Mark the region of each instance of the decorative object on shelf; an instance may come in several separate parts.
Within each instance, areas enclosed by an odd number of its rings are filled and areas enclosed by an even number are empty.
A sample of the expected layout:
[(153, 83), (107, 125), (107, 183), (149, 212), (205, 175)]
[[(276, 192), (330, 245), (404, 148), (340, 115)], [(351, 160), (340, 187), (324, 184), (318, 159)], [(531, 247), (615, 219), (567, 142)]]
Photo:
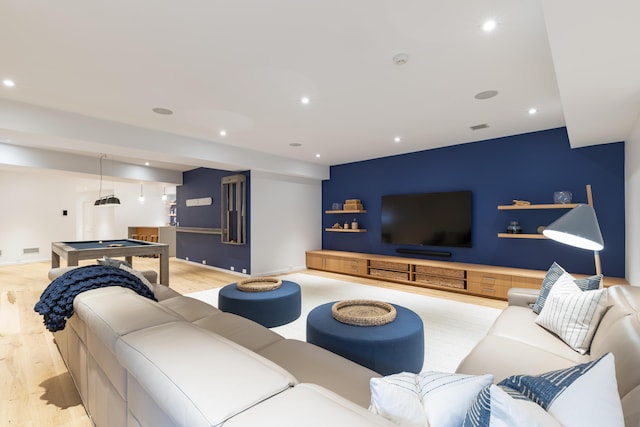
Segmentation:
[(330, 228), (335, 229), (342, 229), (342, 226), (338, 223), (334, 223), (332, 227)]
[(372, 300), (343, 300), (335, 303), (332, 307), (331, 312), (333, 317), (339, 322), (356, 326), (374, 326), (383, 325), (391, 322), (396, 319), (397, 312), (394, 306), (388, 303)]
[(523, 200), (519, 200), (515, 199), (513, 201), (513, 205), (518, 206), (527, 206), (531, 205), (531, 202)]
[(580, 204), (546, 227), (543, 233), (546, 237), (564, 244), (584, 249), (593, 250), (596, 270), (596, 274), (601, 274), (601, 269), (599, 253), (604, 247), (604, 243), (596, 215), (595, 211), (591, 205)]
[(546, 228), (545, 226), (540, 226), (537, 228), (537, 232), (540, 234), (544, 234), (543, 233)]
[(275, 290), (281, 287), (282, 283), (280, 279), (273, 277), (260, 277), (256, 278), (245, 279), (237, 282), (237, 286), (238, 290), (246, 292), (263, 292)]
[(341, 210), (342, 208), (342, 204), (340, 203), (335, 202), (333, 203), (332, 204), (332, 210)]
[(361, 199), (346, 199), (343, 208), (343, 210), (350, 210), (355, 211), (364, 210), (363, 205), (360, 200)]
[(508, 224), (506, 232), (512, 234), (518, 234), (522, 233), (522, 229), (518, 222), (519, 221), (510, 221), (509, 226)]
[(357, 220), (354, 218), (351, 224), (351, 229), (354, 229), (355, 230), (359, 228)]
[(344, 226), (343, 228), (345, 229), (349, 229), (349, 225), (347, 221), (345, 221)]
[(553, 197), (555, 205), (556, 204), (567, 204), (572, 203), (572, 193), (568, 191), (558, 191), (554, 193)]
[(120, 205), (120, 200), (113, 194), (103, 197), (102, 194), (103, 169), (102, 164), (104, 158), (106, 158), (106, 154), (102, 154), (100, 157), (100, 177), (99, 194), (99, 198), (94, 202), (94, 206), (98, 207), (109, 206), (115, 206)]

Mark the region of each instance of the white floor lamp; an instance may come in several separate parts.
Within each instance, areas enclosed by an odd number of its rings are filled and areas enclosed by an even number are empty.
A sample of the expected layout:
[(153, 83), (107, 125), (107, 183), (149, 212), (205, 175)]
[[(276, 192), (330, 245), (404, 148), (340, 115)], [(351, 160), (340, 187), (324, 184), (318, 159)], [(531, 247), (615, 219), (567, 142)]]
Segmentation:
[(593, 250), (596, 270), (596, 274), (601, 274), (601, 267), (599, 253), (604, 247), (604, 243), (596, 215), (592, 206), (584, 204), (580, 204), (568, 212), (544, 229), (543, 234), (550, 239), (572, 246), (584, 249)]

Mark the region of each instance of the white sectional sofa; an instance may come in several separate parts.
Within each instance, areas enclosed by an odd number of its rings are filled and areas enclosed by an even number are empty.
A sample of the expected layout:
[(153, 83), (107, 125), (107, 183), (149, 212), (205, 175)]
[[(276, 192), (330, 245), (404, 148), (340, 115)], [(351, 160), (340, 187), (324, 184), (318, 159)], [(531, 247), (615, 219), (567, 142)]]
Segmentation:
[(512, 288), (509, 293), (509, 305), (500, 315), (487, 334), (462, 361), (457, 369), (458, 373), (475, 375), (492, 373), (497, 381), (516, 374), (537, 375), (547, 372), (568, 368), (575, 365), (595, 360), (609, 352), (615, 356), (616, 380), (626, 427), (640, 427), (640, 287), (621, 285), (607, 288), (607, 307), (598, 325), (592, 340), (589, 353), (582, 354), (572, 349), (555, 334), (534, 323), (538, 315), (532, 311), (531, 305), (536, 302), (539, 290)]
[(292, 426), (338, 425), (361, 426), (388, 426), (394, 424), (366, 410), (370, 402), (369, 380), (379, 374), (321, 348), (304, 342), (287, 339), (256, 323), (230, 313), (224, 313), (205, 303), (179, 294), (166, 286), (153, 284), (154, 292), (158, 302), (142, 297), (132, 290), (116, 286), (100, 288), (81, 293), (74, 300), (75, 314), (69, 318), (64, 329), (53, 334), (92, 422), (98, 427), (139, 426), (251, 426), (255, 425)]

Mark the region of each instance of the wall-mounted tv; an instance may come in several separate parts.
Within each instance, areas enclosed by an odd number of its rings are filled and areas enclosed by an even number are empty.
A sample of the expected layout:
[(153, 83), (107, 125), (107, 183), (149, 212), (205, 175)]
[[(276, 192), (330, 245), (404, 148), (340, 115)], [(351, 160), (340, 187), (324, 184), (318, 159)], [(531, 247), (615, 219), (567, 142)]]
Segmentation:
[(381, 238), (383, 243), (427, 246), (472, 247), (472, 191), (456, 191), (454, 192), (441, 192), (414, 194), (386, 195), (382, 196), (381, 217)]

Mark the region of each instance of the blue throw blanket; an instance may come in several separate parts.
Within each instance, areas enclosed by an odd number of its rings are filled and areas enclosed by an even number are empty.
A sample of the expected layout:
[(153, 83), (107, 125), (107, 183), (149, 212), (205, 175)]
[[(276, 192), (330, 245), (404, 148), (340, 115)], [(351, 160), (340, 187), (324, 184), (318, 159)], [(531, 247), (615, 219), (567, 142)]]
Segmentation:
[(42, 294), (38, 303), (34, 306), (34, 310), (44, 316), (44, 323), (48, 330), (54, 332), (64, 329), (66, 322), (74, 313), (73, 302), (75, 296), (82, 292), (108, 286), (119, 286), (131, 289), (142, 296), (157, 301), (152, 291), (136, 276), (115, 266), (91, 265), (71, 270), (62, 275), (49, 284)]

